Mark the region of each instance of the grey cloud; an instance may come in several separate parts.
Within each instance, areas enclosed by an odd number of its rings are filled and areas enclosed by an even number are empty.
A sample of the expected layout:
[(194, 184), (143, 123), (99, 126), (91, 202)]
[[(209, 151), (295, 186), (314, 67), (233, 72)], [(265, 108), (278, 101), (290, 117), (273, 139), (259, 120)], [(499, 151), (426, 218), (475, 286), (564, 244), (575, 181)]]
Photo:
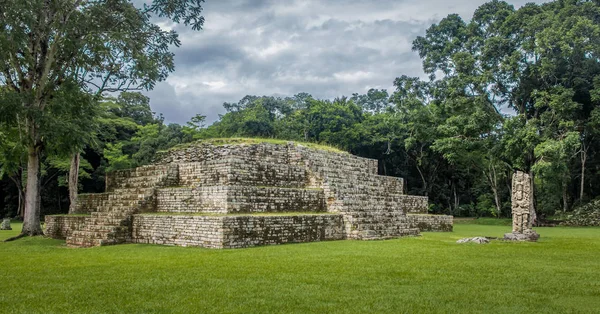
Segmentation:
[[(180, 25), (175, 25), (174, 29), (179, 32), (183, 45), (173, 50), (176, 56), (176, 70), (165, 82), (159, 83), (154, 91), (148, 92), (153, 110), (163, 113), (167, 121), (184, 123), (197, 113), (206, 114), (209, 121), (215, 121), (223, 111), (222, 102), (236, 102), (245, 95), (291, 95), (301, 92), (307, 92), (318, 98), (331, 98), (365, 92), (370, 88), (391, 88), (396, 77), (404, 74), (425, 77), (421, 69), (421, 61), (416, 53), (411, 51), (411, 44), (416, 36), (424, 34), (426, 28), (448, 14), (457, 13), (468, 19), (476, 8), (485, 1), (459, 0), (450, 2), (445, 0), (407, 1), (388, 0), (372, 1), (368, 0), (286, 1), (267, 0), (261, 1), (252, 0), (222, 1), (213, 0), (205, 3), (205, 28), (199, 32), (194, 32)], [(526, 1), (518, 0), (515, 5), (523, 5)]]
[[(233, 60), (240, 60), (245, 57), (245, 53), (231, 43), (224, 42), (226, 43), (216, 43), (213, 45), (186, 45), (179, 49), (178, 49), (175, 57), (176, 65), (183, 67), (183, 73), (188, 65), (211, 64), (214, 66), (224, 62), (229, 62)], [(178, 70), (177, 74), (180, 74)]]

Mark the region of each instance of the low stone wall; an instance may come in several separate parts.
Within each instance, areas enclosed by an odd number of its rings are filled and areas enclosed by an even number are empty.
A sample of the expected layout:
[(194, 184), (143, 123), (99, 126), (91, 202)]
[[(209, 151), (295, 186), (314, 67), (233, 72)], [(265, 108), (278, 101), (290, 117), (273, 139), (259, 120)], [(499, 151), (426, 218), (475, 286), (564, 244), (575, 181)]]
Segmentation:
[(98, 211), (98, 208), (104, 204), (108, 200), (110, 193), (97, 193), (95, 194), (79, 194), (77, 198), (74, 214), (88, 214), (95, 211)]
[(213, 145), (209, 143), (198, 142), (189, 144), (185, 147), (181, 147), (175, 150), (163, 151), (156, 154), (156, 163), (160, 164), (179, 163), (199, 162), (215, 160), (220, 160), (234, 156), (238, 157), (243, 156), (244, 161), (250, 161), (280, 164), (304, 165), (306, 160), (304, 156), (309, 155), (319, 155), (323, 156), (323, 160), (327, 162), (326, 167), (350, 167), (356, 170), (373, 174), (377, 174), (378, 165), (377, 160), (360, 157), (345, 153), (319, 150), (291, 142), (285, 145), (266, 143)]
[(418, 228), (422, 232), (426, 231), (449, 232), (453, 231), (453, 216), (445, 215), (438, 215), (416, 214), (407, 214), (408, 218), (411, 228)]
[(210, 248), (223, 248), (223, 228), (222, 217), (218, 216), (157, 215), (134, 215), (133, 221), (132, 238), (132, 242), (138, 243), (168, 245), (185, 246), (196, 246)]
[(229, 186), (227, 194), (227, 213), (243, 213), (266, 212), (280, 213), (281, 212), (325, 212), (326, 208), (323, 190), (319, 189), (304, 189), (288, 188), (266, 187), (240, 186)]
[(178, 186), (204, 186), (227, 185), (227, 174), (229, 170), (228, 160), (210, 160), (212, 161), (197, 162), (183, 163), (179, 164), (179, 175)]
[(162, 188), (156, 190), (156, 208), (158, 212), (217, 213), (244, 213), (267, 212), (325, 212), (326, 208), (323, 190), (317, 189), (284, 188), (272, 187), (239, 186), (212, 186), (208, 187), (186, 188)]
[(415, 214), (427, 214), (428, 210), (429, 210), (428, 205), (428, 197), (424, 196), (402, 195), (398, 197), (398, 202), (400, 206), (406, 213)]
[(332, 240), (342, 240), (346, 237), (342, 215), (299, 215), (295, 216), (227, 216), (223, 217), (223, 248), (240, 248), (264, 245), (272, 245), (276, 244), (310, 242)]
[(341, 215), (333, 215), (329, 214), (315, 215), (308, 215), (278, 216), (253, 216), (203, 216), (181, 215), (135, 215), (133, 221), (132, 242), (139, 243), (185, 246), (197, 246), (209, 248), (239, 248), (265, 245), (333, 240), (340, 240), (345, 238), (343, 219)]
[(235, 158), (231, 158), (179, 164), (179, 186), (193, 186), (240, 185), (245, 186), (249, 185), (260, 186), (272, 186), (298, 188), (306, 186), (308, 180), (307, 175), (307, 171), (302, 167), (281, 163), (270, 163), (252, 160), (245, 160), (239, 157)]
[(90, 216), (57, 215), (46, 215), (45, 218), (45, 230), (44, 232), (45, 236), (56, 239), (65, 239), (69, 236), (76, 230), (81, 230), (85, 224), (85, 219)]
[(370, 211), (359, 213), (344, 213), (345, 226), (348, 239), (361, 240), (371, 240), (388, 239), (406, 236), (418, 235), (419, 230), (411, 227), (404, 213), (400, 211), (396, 212), (382, 211)]
[(106, 191), (111, 192), (118, 188), (145, 188), (159, 186), (173, 186), (177, 185), (178, 179), (178, 164), (171, 164), (169, 165), (149, 165), (140, 167), (133, 169), (120, 170), (107, 173), (105, 176)]
[(251, 160), (278, 163), (282, 162), (287, 163), (290, 145), (278, 145), (266, 143), (256, 144), (234, 144), (214, 145), (207, 143), (198, 142), (188, 144), (184, 147), (178, 147), (178, 149), (166, 151), (157, 152), (155, 162), (161, 164), (197, 162), (201, 162), (215, 160), (221, 160), (233, 156), (244, 156), (244, 160)]
[(156, 190), (156, 212), (186, 212), (193, 213), (197, 212), (216, 213), (227, 213), (227, 197), (228, 187), (224, 186), (214, 186), (212, 187), (205, 187), (193, 188), (189, 187), (179, 188), (161, 188)]

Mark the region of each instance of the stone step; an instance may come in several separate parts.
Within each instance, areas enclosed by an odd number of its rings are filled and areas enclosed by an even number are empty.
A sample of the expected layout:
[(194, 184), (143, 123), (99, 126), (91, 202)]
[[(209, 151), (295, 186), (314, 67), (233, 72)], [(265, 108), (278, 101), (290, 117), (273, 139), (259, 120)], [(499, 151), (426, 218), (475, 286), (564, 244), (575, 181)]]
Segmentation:
[(127, 227), (127, 225), (115, 224), (109, 223), (111, 224), (95, 224), (91, 223), (93, 224), (86, 224), (84, 228), (78, 231), (84, 232), (85, 231), (98, 231), (98, 232), (102, 231), (102, 232), (106, 231), (110, 232), (116, 230), (116, 228), (121, 227)]
[(108, 192), (111, 194), (121, 193), (136, 194), (148, 194), (148, 193), (152, 194), (154, 187), (146, 188), (137, 188), (133, 187), (135, 188), (115, 188), (113, 192)]
[(160, 182), (165, 179), (162, 176), (158, 175), (150, 175), (146, 176), (135, 176), (119, 178), (119, 182), (115, 182), (117, 183), (121, 183), (126, 182), (130, 183), (149, 182), (154, 182), (152, 183)]
[(134, 209), (140, 207), (138, 206), (143, 204), (138, 204), (140, 205), (136, 206), (130, 205), (132, 206), (116, 205), (112, 206), (110, 205), (104, 205), (99, 207), (97, 212), (104, 213), (111, 213), (120, 212), (125, 213), (133, 210)]
[(105, 239), (114, 239), (119, 240), (117, 239), (128, 237), (128, 232), (129, 232), (128, 228), (124, 228), (114, 227), (115, 228), (92, 230), (80, 230), (76, 232), (73, 232), (72, 237), (75, 238), (79, 238), (96, 239), (100, 240)]
[(102, 239), (99, 241), (100, 243), (99, 245), (101, 246), (114, 245), (131, 242), (131, 238), (127, 238), (125, 239)]
[(137, 201), (145, 199), (152, 196), (154, 194), (149, 194), (137, 193), (125, 191), (118, 191), (108, 197), (106, 201)]
[(118, 218), (100, 217), (96, 217), (96, 218), (88, 220), (85, 221), (86, 225), (98, 225), (117, 226), (121, 226), (126, 225), (125, 223), (125, 219), (123, 218)]
[(67, 237), (67, 245), (73, 247), (86, 247), (115, 244), (127, 242), (131, 238), (129, 222), (131, 215), (136, 211), (132, 210), (117, 212), (93, 212), (91, 217), (85, 218), (85, 224), (82, 230), (77, 230), (72, 233), (71, 237)]
[(71, 247), (84, 248), (98, 246), (100, 246), (102, 240), (98, 239), (80, 238), (74, 237), (70, 237), (68, 238), (67, 239), (67, 246)]
[(121, 219), (126, 219), (134, 213), (134, 211), (130, 210), (126, 211), (113, 211), (97, 212), (93, 212), (89, 218), (102, 218)]
[(145, 200), (135, 199), (137, 200), (111, 200), (101, 205), (104, 206), (120, 206), (131, 207), (139, 205), (143, 203), (144, 203)]
[(150, 188), (158, 186), (157, 182), (145, 181), (141, 181), (143, 182), (126, 182), (120, 183), (115, 185), (115, 189), (128, 188), (126, 189)]

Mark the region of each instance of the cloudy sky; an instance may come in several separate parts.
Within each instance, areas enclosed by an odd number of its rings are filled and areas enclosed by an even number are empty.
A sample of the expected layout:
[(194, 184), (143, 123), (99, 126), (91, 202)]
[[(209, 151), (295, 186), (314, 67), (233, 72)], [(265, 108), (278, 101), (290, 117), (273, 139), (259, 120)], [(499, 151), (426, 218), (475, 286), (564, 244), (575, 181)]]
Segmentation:
[[(304, 91), (316, 97), (329, 99), (354, 93), (364, 93), (371, 88), (384, 88), (391, 91), (394, 78), (403, 74), (424, 77), (418, 55), (411, 50), (411, 42), (431, 25), (451, 13), (457, 13), (469, 20), (474, 10), (486, 0), (286, 0), (206, 0), (204, 7), (205, 26), (203, 30), (196, 32), (179, 25), (161, 24), (163, 28), (172, 28), (179, 32), (182, 46), (175, 49), (176, 69), (165, 82), (158, 83), (153, 91), (148, 92), (153, 110), (164, 115), (168, 122), (184, 123), (197, 113), (206, 115), (209, 122), (216, 120), (223, 111), (222, 102), (236, 102), (246, 95), (259, 95), (290, 96)], [(518, 7), (532, 0), (513, 0), (513, 4)]]

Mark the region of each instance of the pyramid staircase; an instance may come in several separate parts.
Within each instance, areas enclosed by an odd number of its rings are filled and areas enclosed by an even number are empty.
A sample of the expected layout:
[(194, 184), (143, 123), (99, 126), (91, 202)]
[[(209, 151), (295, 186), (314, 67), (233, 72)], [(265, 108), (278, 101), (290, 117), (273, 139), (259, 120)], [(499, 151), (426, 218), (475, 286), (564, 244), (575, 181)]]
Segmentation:
[(113, 177), (113, 181), (107, 181), (108, 198), (97, 207), (96, 211), (92, 212), (90, 217), (86, 217), (83, 229), (74, 231), (66, 240), (67, 245), (71, 247), (87, 247), (120, 244), (131, 242), (131, 234), (133, 215), (142, 212), (153, 211), (155, 188), (169, 183), (169, 174), (173, 175), (173, 167), (151, 165), (137, 168), (133, 170), (116, 172)]

